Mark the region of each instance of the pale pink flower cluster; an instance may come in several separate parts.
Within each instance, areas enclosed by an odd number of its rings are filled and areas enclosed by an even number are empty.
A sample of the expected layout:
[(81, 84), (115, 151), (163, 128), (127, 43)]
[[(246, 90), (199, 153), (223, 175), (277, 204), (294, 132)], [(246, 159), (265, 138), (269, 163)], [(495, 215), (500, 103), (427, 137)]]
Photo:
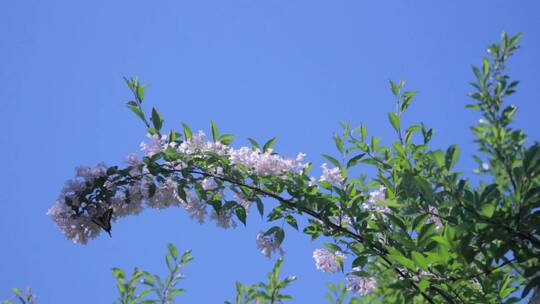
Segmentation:
[(262, 153), (260, 150), (247, 147), (242, 147), (238, 149), (231, 149), (229, 152), (229, 159), (231, 164), (244, 166), (259, 176), (283, 176), (290, 172), (295, 173), (299, 173), (308, 166), (303, 162), (306, 155), (302, 153), (299, 153), (296, 159), (291, 159), (283, 157), (277, 154), (272, 153), (272, 149)]
[(263, 152), (258, 149), (247, 147), (243, 147), (236, 149), (228, 146), (218, 141), (209, 141), (203, 131), (199, 130), (193, 134), (191, 138), (186, 140), (180, 144), (174, 142), (168, 143), (167, 136), (149, 135), (150, 143), (145, 142), (141, 143), (141, 148), (146, 154), (146, 156), (151, 156), (170, 147), (177, 149), (181, 153), (192, 156), (204, 157), (206, 153), (214, 153), (223, 156), (227, 156), (232, 165), (242, 166), (259, 176), (278, 176), (282, 177), (289, 173), (300, 173), (309, 165), (303, 162), (306, 155), (300, 152), (295, 159), (287, 158), (274, 153), (270, 150)]
[(192, 155), (210, 152), (215, 153), (219, 155), (227, 155), (231, 148), (218, 141), (211, 141), (207, 140), (206, 135), (201, 129), (193, 134), (191, 138), (184, 141), (177, 147), (178, 151), (184, 154), (188, 155)]
[[(376, 280), (374, 277), (365, 278), (360, 276), (355, 275), (354, 273), (351, 273), (346, 276), (346, 282), (347, 290), (362, 296), (368, 295), (377, 287)], [(362, 269), (356, 267), (351, 270), (354, 272), (360, 271)]]
[[(146, 193), (144, 190), (146, 187), (146, 182), (139, 180), (137, 180), (127, 187), (127, 191), (117, 191), (116, 195), (112, 199), (110, 203), (113, 210), (114, 218), (122, 217), (133, 214), (139, 214), (143, 209), (142, 201), (146, 198)], [(130, 175), (133, 177), (138, 177), (147, 172), (141, 161), (137, 157), (136, 153), (132, 153), (126, 158), (126, 163), (131, 166)]]
[(320, 182), (326, 181), (332, 184), (337, 184), (341, 183), (344, 179), (344, 177), (342, 176), (340, 168), (335, 167), (330, 169), (328, 168), (326, 162), (321, 165), (323, 172), (320, 178), (319, 179)]
[(317, 249), (313, 252), (313, 256), (317, 269), (324, 272), (333, 273), (338, 272), (342, 270), (342, 263), (345, 258), (346, 260), (346, 255), (340, 251), (330, 252), (329, 250), (322, 248), (324, 249)]
[(281, 247), (277, 240), (276, 241), (275, 235), (266, 235), (262, 232), (261, 232), (257, 234), (256, 239), (256, 243), (262, 254), (269, 258), (271, 257), (271, 255), (277, 252), (281, 255), (283, 256), (285, 252), (284, 251)]
[(232, 217), (233, 217), (233, 215), (232, 211), (228, 210), (222, 210), (219, 214), (213, 210), (211, 214), (211, 219), (215, 221), (217, 226), (224, 229), (236, 228), (237, 224)]
[(385, 200), (386, 198), (385, 192), (386, 188), (382, 186), (377, 190), (373, 191), (369, 193), (369, 199), (361, 205), (362, 208), (367, 210), (382, 214), (383, 215), (386, 213), (390, 213), (391, 211), (389, 207), (387, 206), (381, 205), (380, 202)]
[(88, 240), (96, 237), (100, 232), (100, 227), (91, 221), (90, 217), (84, 216), (76, 217), (74, 212), (67, 204), (57, 203), (48, 209), (47, 214), (51, 216), (56, 224), (64, 233), (66, 237), (77, 243), (85, 244)]
[[(106, 166), (103, 164), (99, 164), (95, 167), (91, 167), (81, 166), (75, 169), (75, 178), (66, 182), (55, 204), (49, 208), (47, 213), (64, 233), (67, 237), (75, 242), (81, 243), (85, 243), (90, 239), (95, 238), (100, 232), (100, 228), (91, 220), (91, 216), (97, 216), (97, 210), (89, 209), (86, 211), (84, 216), (77, 216), (73, 208), (77, 209), (86, 207), (85, 203), (79, 201), (77, 194), (88, 186), (94, 184), (96, 180), (106, 174)], [(70, 206), (65, 202), (70, 201)]]
[(203, 189), (204, 190), (213, 190), (217, 188), (219, 186), (213, 178), (206, 178), (201, 181), (201, 186)]
[[(147, 198), (147, 205), (153, 208), (160, 209), (164, 209), (172, 206), (181, 204), (182, 201), (178, 193), (178, 183), (173, 179), (169, 177), (162, 182), (157, 184), (155, 192), (152, 196)], [(145, 192), (149, 193), (149, 187)], [(150, 184), (147, 183), (147, 188)]]
[[(138, 214), (143, 210), (143, 201), (150, 208), (162, 209), (170, 207), (183, 207), (192, 218), (203, 224), (207, 214), (207, 204), (203, 202), (186, 187), (186, 200), (182, 199), (178, 192), (178, 184), (173, 178), (168, 178), (158, 183), (149, 178), (143, 176), (147, 171), (142, 162), (135, 157), (137, 156), (131, 153), (126, 162), (132, 167), (130, 173), (131, 177), (141, 177), (130, 184), (122, 186), (125, 189), (118, 189), (114, 183), (105, 182), (105, 187), (117, 193), (108, 201), (113, 211), (112, 221), (124, 216)], [(68, 238), (77, 243), (84, 244), (99, 235), (101, 231), (100, 227), (93, 222), (93, 218), (101, 216), (96, 209), (79, 202), (77, 194), (85, 189), (94, 187), (94, 181), (106, 174), (107, 167), (102, 163), (95, 167), (77, 167), (74, 179), (67, 181), (55, 204), (49, 209), (47, 213)], [(223, 212), (219, 215), (214, 212), (211, 218), (216, 220), (219, 227), (228, 228), (236, 226), (231, 213)], [(155, 193), (150, 197), (150, 183), (155, 183)], [(86, 210), (77, 216), (72, 206)], [(213, 185), (209, 179), (206, 183), (207, 187)]]
[[(143, 202), (150, 208), (162, 209), (175, 206), (184, 207), (191, 217), (203, 223), (207, 215), (207, 204), (203, 202), (187, 188), (185, 200), (180, 197), (177, 181), (172, 176), (159, 181), (145, 176), (149, 173), (144, 163), (138, 159), (136, 154), (131, 154), (126, 161), (131, 167), (129, 174), (134, 179), (127, 184), (117, 185), (114, 180), (106, 181), (103, 187), (116, 194), (105, 204), (113, 209), (113, 221), (120, 217), (141, 212), (143, 208)], [(260, 176), (275, 176), (284, 177), (289, 173), (300, 173), (309, 165), (303, 162), (306, 154), (301, 153), (294, 159), (286, 158), (268, 151), (263, 152), (259, 150), (245, 147), (234, 149), (218, 141), (209, 141), (203, 131), (198, 131), (193, 134), (191, 138), (181, 143), (170, 141), (167, 135), (148, 135), (149, 140), (140, 144), (144, 156), (151, 157), (168, 149), (172, 149), (191, 157), (206, 158), (210, 152), (226, 157), (232, 165), (254, 173)], [(78, 243), (85, 243), (89, 240), (96, 237), (100, 232), (99, 226), (94, 223), (92, 219), (101, 216), (93, 206), (85, 206), (79, 203), (77, 196), (82, 190), (94, 188), (94, 183), (96, 179), (106, 174), (107, 166), (100, 164), (95, 167), (77, 167), (75, 178), (67, 182), (56, 203), (49, 209), (48, 213), (68, 238)], [(217, 226), (225, 228), (236, 228), (236, 223), (233, 219), (233, 212), (224, 210), (218, 214), (214, 210), (209, 217), (217, 222)], [(219, 186), (214, 178), (206, 178), (201, 181), (201, 187), (207, 191), (219, 189)], [(179, 170), (185, 168), (186, 164), (182, 161), (175, 161), (162, 164), (167, 168)], [(252, 202), (237, 192), (236, 197), (241, 205), (248, 210)], [(219, 176), (223, 174), (223, 167), (209, 168), (208, 172)], [(85, 211), (81, 214), (77, 215), (73, 209)], [(72, 207), (68, 206), (67, 202), (72, 202)], [(156, 192), (150, 195), (151, 188)], [(100, 208), (98, 212), (106, 212)]]
[(156, 134), (152, 135), (147, 133), (147, 137), (151, 140), (150, 141), (149, 143), (143, 141), (140, 145), (141, 149), (141, 150), (145, 152), (145, 155), (150, 157), (164, 150), (164, 147), (166, 147), (166, 143), (168, 138), (166, 135), (161, 135), (161, 136)]
[(234, 197), (237, 202), (248, 212), (253, 202), (247, 198), (244, 194), (239, 191), (233, 190), (234, 194), (235, 193)]
[(439, 231), (443, 228), (443, 224), (439, 215), (438, 209), (432, 206), (429, 206), (428, 209), (431, 214), (430, 214), (429, 218), (429, 222), (435, 224), (435, 230)]

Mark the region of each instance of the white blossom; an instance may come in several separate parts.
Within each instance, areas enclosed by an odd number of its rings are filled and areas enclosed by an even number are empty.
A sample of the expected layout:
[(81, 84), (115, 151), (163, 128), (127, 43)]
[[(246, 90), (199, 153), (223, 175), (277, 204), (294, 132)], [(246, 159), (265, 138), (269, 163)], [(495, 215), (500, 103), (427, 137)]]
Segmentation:
[(178, 146), (178, 151), (187, 155), (192, 155), (204, 153), (208, 152), (212, 152), (221, 155), (227, 155), (230, 148), (222, 143), (218, 141), (208, 141), (205, 134), (201, 129), (193, 134), (191, 138), (187, 139)]
[(76, 243), (85, 244), (90, 240), (98, 236), (100, 232), (100, 227), (93, 222), (92, 221), (89, 215), (75, 216), (75, 212), (63, 202), (58, 202), (48, 209), (47, 215), (51, 216), (56, 225), (61, 229), (66, 237)]
[(178, 193), (178, 183), (171, 178), (167, 178), (166, 180), (156, 185), (155, 193), (151, 197), (149, 191), (151, 182), (147, 183), (148, 191), (147, 205), (153, 208), (162, 209), (172, 206), (181, 204), (181, 199)]
[(428, 210), (430, 213), (429, 218), (429, 222), (435, 224), (435, 230), (439, 231), (440, 230), (443, 228), (443, 224), (439, 215), (438, 209), (432, 206), (430, 206), (429, 205)]
[[(105, 211), (112, 207), (112, 219), (140, 213), (145, 205), (154, 208), (161, 209), (180, 205), (195, 219), (201, 223), (205, 221), (207, 213), (207, 204), (200, 200), (189, 188), (184, 189), (186, 196), (185, 200), (180, 197), (178, 190), (179, 183), (175, 181), (174, 176), (153, 178), (145, 163), (140, 160), (137, 153), (131, 153), (126, 160), (129, 170), (129, 179), (123, 180), (116, 175), (104, 182), (103, 187), (113, 194), (106, 202), (92, 202), (87, 204), (79, 201), (78, 194), (87, 189), (94, 190), (96, 180), (107, 174), (107, 167), (103, 164), (99, 164), (95, 167), (79, 166), (76, 170), (74, 179), (67, 181), (55, 204), (50, 208), (48, 213), (68, 238), (80, 243), (84, 243), (100, 234), (100, 227), (91, 220), (105, 207)], [(263, 151), (246, 147), (235, 149), (217, 141), (209, 141), (203, 131), (193, 132), (192, 137), (180, 143), (171, 140), (165, 135), (147, 135), (148, 139), (139, 144), (144, 156), (149, 158), (167, 149), (173, 149), (191, 158), (206, 159), (212, 154), (225, 157), (233, 168), (243, 170), (261, 176), (275, 176), (284, 178), (291, 174), (300, 174), (308, 167), (308, 163), (304, 163), (305, 153), (300, 153), (294, 158), (282, 157), (271, 150)], [(219, 227), (233, 228), (237, 225), (230, 210), (224, 210), (218, 214), (214, 211), (211, 215)], [(161, 166), (169, 170), (179, 171), (186, 168), (188, 160), (180, 158), (172, 161), (161, 160)], [(241, 193), (233, 191), (239, 204), (248, 211), (253, 202)], [(219, 185), (214, 178), (206, 178), (201, 181), (201, 187), (206, 190), (218, 189)], [(215, 165), (206, 169), (208, 173), (223, 177), (225, 169)], [(315, 184), (314, 178), (310, 181)]]
[[(347, 290), (362, 296), (365, 296), (371, 293), (376, 287), (376, 278), (372, 277), (367, 278), (355, 275), (354, 273), (351, 273), (346, 276), (346, 280)], [(351, 270), (354, 272), (360, 271), (360, 268), (356, 267)]]
[(266, 235), (262, 232), (261, 232), (257, 234), (256, 239), (256, 243), (262, 254), (269, 258), (270, 258), (273, 253), (279, 252), (279, 254), (283, 256), (284, 252), (274, 235)]
[(166, 146), (166, 142), (168, 138), (166, 135), (160, 135), (162, 136), (155, 134), (153, 135), (147, 134), (147, 136), (150, 140), (150, 143), (145, 142), (141, 142), (140, 146), (142, 151), (144, 151), (146, 156), (150, 157), (158, 153), (163, 151)]
[(335, 168), (330, 169), (328, 168), (326, 163), (322, 163), (321, 168), (323, 169), (323, 173), (319, 179), (320, 182), (326, 181), (333, 184), (340, 183), (344, 180), (344, 177), (342, 176), (340, 168), (335, 167)]
[(225, 229), (236, 228), (237, 224), (236, 223), (232, 217), (233, 213), (229, 210), (222, 210), (218, 213), (212, 210), (211, 219), (212, 219), (216, 221), (216, 226)]
[(201, 181), (201, 187), (205, 190), (213, 190), (217, 188), (219, 186), (213, 178), (206, 178)]
[(306, 154), (300, 153), (296, 160), (283, 157), (277, 154), (272, 153), (272, 149), (262, 152), (258, 149), (254, 149), (247, 147), (242, 147), (238, 149), (231, 149), (229, 152), (229, 159), (232, 165), (238, 165), (245, 166), (246, 168), (259, 176), (267, 176), (271, 175), (276, 176), (283, 176), (289, 173), (299, 173), (308, 166), (302, 162)]
[[(68, 180), (65, 184), (54, 205), (48, 210), (47, 215), (51, 216), (53, 220), (63, 232), (67, 238), (77, 243), (85, 244), (89, 240), (95, 238), (100, 232), (100, 228), (92, 220), (92, 216), (96, 216), (96, 210), (92, 208), (88, 208), (85, 204), (80, 202), (78, 195), (81, 191), (87, 187), (93, 187), (96, 180), (106, 174), (106, 167), (102, 162), (95, 167), (81, 166), (77, 167), (75, 171), (75, 178)], [(79, 210), (81, 206), (85, 211), (78, 216), (74, 210)]]
[(361, 205), (362, 208), (368, 210), (384, 215), (386, 213), (390, 213), (391, 211), (389, 207), (387, 206), (381, 205), (380, 202), (385, 200), (386, 198), (385, 193), (386, 187), (382, 186), (377, 190), (373, 191), (369, 193), (369, 197), (368, 200)]
[(121, 217), (134, 214), (139, 214), (144, 209), (142, 204), (144, 196), (139, 181), (133, 185), (127, 188), (127, 191), (123, 191), (119, 192), (116, 196), (112, 198), (111, 202), (111, 206), (113, 209), (113, 213), (114, 217)]
[(182, 205), (186, 211), (190, 214), (191, 219), (196, 219), (200, 224), (204, 223), (207, 214), (207, 210), (206, 207), (208, 206), (197, 197), (192, 195), (187, 191), (190, 189), (186, 189), (187, 195), (186, 201), (182, 201)]
[(313, 252), (313, 256), (317, 269), (324, 272), (333, 273), (341, 271), (342, 267), (342, 262), (346, 257), (346, 255), (339, 251), (331, 252), (324, 248), (322, 249), (317, 249)]
[(237, 202), (247, 211), (245, 212), (248, 212), (253, 202), (248, 199), (243, 193), (236, 191), (234, 197)]

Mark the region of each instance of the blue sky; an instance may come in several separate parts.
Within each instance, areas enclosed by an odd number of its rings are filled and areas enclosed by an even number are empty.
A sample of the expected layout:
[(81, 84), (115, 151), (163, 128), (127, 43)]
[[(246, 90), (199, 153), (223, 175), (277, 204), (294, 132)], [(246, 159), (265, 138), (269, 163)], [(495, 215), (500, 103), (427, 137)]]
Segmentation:
[[(143, 126), (124, 106), (130, 95), (121, 77), (137, 75), (147, 84), (147, 103), (158, 108), (164, 115), (166, 127), (179, 128), (182, 121), (207, 130), (211, 119), (217, 121), (222, 131), (237, 134), (237, 144), (245, 144), (247, 136), (264, 140), (277, 135), (276, 150), (292, 156), (304, 151), (311, 162), (322, 163), (321, 153), (333, 153), (331, 134), (339, 130), (338, 121), (365, 122), (370, 132), (390, 141), (393, 135), (385, 114), (394, 108), (387, 80), (406, 79), (408, 89), (420, 92), (405, 119), (410, 122), (422, 121), (436, 130), (434, 145), (441, 148), (457, 142), (461, 147), (460, 169), (470, 175), (474, 148), (468, 127), (481, 117), (464, 107), (469, 101), (470, 64), (479, 62), (487, 44), (497, 40), (502, 30), (525, 33), (519, 53), (511, 62), (511, 74), (521, 81), (518, 93), (509, 100), (519, 107), (516, 125), (525, 129), (532, 140), (540, 139), (537, 119), (539, 107), (540, 2), (534, 1), (202, 1), (5, 1), (0, 12), (0, 103), (5, 129), (0, 134), (2, 167), (0, 180), (0, 300), (9, 296), (11, 287), (32, 285), (42, 303), (111, 303), (116, 295), (110, 268), (140, 266), (150, 271), (164, 273), (163, 254), (167, 242), (174, 242), (180, 249), (192, 249), (195, 259), (185, 270), (187, 278), (181, 285), (189, 291), (179, 298), (181, 303), (219, 303), (234, 297), (234, 281), (253, 283), (265, 277), (273, 262), (257, 252), (254, 239), (258, 231), (271, 226), (251, 214), (247, 228), (223, 231), (210, 222), (202, 226), (194, 222), (181, 210), (147, 211), (139, 216), (122, 219), (113, 227), (113, 238), (102, 236), (84, 247), (68, 242), (45, 214), (77, 164), (117, 164), (137, 148), (145, 133)], [(283, 272), (300, 277), (289, 290), (298, 303), (323, 303), (324, 281), (342, 278), (317, 272), (310, 254), (321, 244), (300, 233), (289, 232), (285, 240), (286, 259)]]

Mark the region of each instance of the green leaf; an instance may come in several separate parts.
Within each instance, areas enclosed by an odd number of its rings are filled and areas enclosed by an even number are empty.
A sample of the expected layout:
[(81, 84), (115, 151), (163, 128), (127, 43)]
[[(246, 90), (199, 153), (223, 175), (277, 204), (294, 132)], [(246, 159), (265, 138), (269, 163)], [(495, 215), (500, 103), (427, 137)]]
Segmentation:
[(486, 75), (490, 74), (489, 73), (489, 61), (488, 59), (484, 57), (482, 63), (483, 74)]
[(152, 181), (150, 184), (149, 182), (149, 185), (148, 194), (150, 198), (153, 197), (156, 192), (157, 187), (156, 186)]
[(444, 237), (439, 235), (435, 235), (430, 238), (436, 241), (441, 245), (445, 247), (446, 247), (446, 249), (452, 248), (448, 240)]
[(245, 225), (246, 225), (246, 209), (242, 206), (237, 206), (239, 207), (235, 208), (235, 213), (238, 219)]
[(451, 145), (447, 150), (445, 158), (445, 165), (448, 170), (450, 170), (456, 163), (458, 159), (459, 155), (459, 147), (458, 149), (457, 145)]
[(172, 270), (173, 268), (172, 260), (171, 259), (171, 254), (169, 253), (167, 253), (165, 254), (166, 264), (169, 270)]
[(249, 138), (248, 139), (248, 140), (252, 145), (254, 148), (260, 149), (260, 147), (258, 143), (255, 139)]
[(338, 160), (333, 157), (326, 154), (322, 154), (322, 156), (330, 162), (336, 167), (340, 167), (340, 164)]
[(145, 116), (140, 107), (135, 101), (129, 101), (126, 105), (131, 111), (139, 117), (142, 121), (146, 123), (146, 119)]
[(263, 147), (263, 152), (267, 152), (270, 148), (271, 149), (277, 139), (278, 138), (274, 137), (272, 138), (265, 143)]
[(192, 132), (188, 125), (186, 123), (182, 123), (183, 128), (184, 132), (185, 139), (187, 140), (192, 138)]
[(400, 110), (403, 112), (408, 108), (413, 98), (416, 94), (416, 92), (409, 91), (402, 94), (403, 98), (403, 102), (402, 102)]
[(174, 289), (170, 291), (169, 294), (173, 296), (176, 295), (180, 294), (185, 293), (185, 290), (183, 289)]
[(335, 133), (333, 136), (333, 137), (336, 147), (341, 154), (344, 154), (344, 144), (341, 138)]
[(295, 229), (298, 230), (298, 225), (296, 220), (292, 215), (288, 215), (285, 217), (285, 221), (291, 226)]
[(419, 288), (421, 292), (424, 292), (429, 286), (429, 281), (425, 279), (421, 279), (421, 280), (418, 285)]
[(168, 243), (168, 247), (169, 251), (174, 259), (177, 259), (178, 257), (178, 250), (172, 243)]
[(351, 158), (347, 163), (347, 168), (350, 168), (354, 166), (360, 162), (361, 160), (365, 155), (365, 153), (361, 153)]
[(352, 267), (362, 267), (368, 262), (368, 258), (365, 256), (358, 256), (352, 263)]
[(440, 150), (436, 150), (431, 152), (430, 155), (432, 159), (437, 165), (437, 166), (441, 167), (445, 165), (445, 156), (444, 152)]
[(360, 128), (360, 132), (362, 141), (364, 141), (367, 137), (367, 130), (365, 125), (363, 124), (361, 124)]
[(219, 134), (217, 126), (215, 122), (213, 121), (211, 121), (211, 129), (214, 142), (218, 141), (219, 137)]
[(415, 263), (423, 269), (426, 270), (428, 266), (428, 263), (425, 257), (420, 253), (416, 251), (412, 251), (411, 254), (411, 256)]
[(144, 90), (144, 86), (138, 85), (137, 84), (137, 89), (136, 94), (138, 99), (142, 102), (144, 99), (145, 95)]
[(406, 257), (400, 252), (394, 248), (390, 248), (389, 253), (390, 257), (398, 263), (412, 270), (416, 270), (415, 264), (412, 260)]
[(114, 277), (118, 280), (122, 280), (125, 279), (125, 273), (122, 269), (114, 267), (114, 268), (111, 269), (112, 272)]
[(400, 128), (400, 125), (399, 118), (395, 113), (391, 112), (389, 112), (388, 115), (390, 122), (392, 126), (396, 132), (399, 132)]
[(491, 218), (493, 215), (495, 211), (496, 207), (493, 203), (486, 203), (481, 206), (480, 211), (481, 214), (489, 218)]
[(259, 213), (261, 216), (262, 218), (264, 214), (264, 206), (263, 202), (259, 199), (257, 199), (256, 202), (257, 209)]
[(230, 145), (228, 144), (232, 143), (234, 136), (233, 134), (222, 134), (218, 139), (218, 141), (226, 145)]
[(399, 86), (395, 84), (392, 80), (389, 80), (390, 86), (391, 86), (391, 90), (394, 96), (397, 97), (399, 96)]
[(152, 108), (152, 113), (151, 120), (155, 129), (159, 131), (161, 130), (162, 125), (163, 121), (162, 117), (159, 113), (155, 108)]
[(281, 245), (284, 239), (285, 235), (284, 230), (280, 228), (275, 232), (275, 235), (276, 241), (278, 245)]

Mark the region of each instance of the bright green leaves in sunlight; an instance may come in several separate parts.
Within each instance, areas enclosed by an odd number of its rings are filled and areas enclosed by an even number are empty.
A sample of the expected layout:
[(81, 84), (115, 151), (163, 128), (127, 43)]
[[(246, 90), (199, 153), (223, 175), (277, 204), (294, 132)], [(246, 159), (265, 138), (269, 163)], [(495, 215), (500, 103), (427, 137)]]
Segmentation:
[[(16, 300), (16, 303), (23, 304), (34, 304), (37, 298), (35, 294), (33, 293), (31, 288), (27, 288), (23, 290), (22, 290), (18, 288), (12, 288), (13, 295), (13, 299), (17, 299)], [(10, 300), (6, 300), (0, 301), (0, 304), (14, 304), (13, 300), (9, 299)]]
[(169, 242), (168, 247), (168, 251), (165, 255), (166, 264), (169, 272), (166, 276), (162, 277), (137, 268), (134, 269), (130, 276), (127, 276), (126, 272), (119, 268), (113, 268), (112, 272), (116, 280), (116, 284), (119, 294), (118, 303), (123, 304), (158, 304), (174, 303), (176, 296), (185, 292), (186, 290), (176, 287), (180, 280), (185, 277), (179, 271), (193, 259), (190, 251), (186, 251), (180, 255), (177, 248)]
[[(292, 282), (296, 280), (296, 277), (292, 276), (288, 276), (283, 279), (280, 278), (280, 271), (282, 267), (283, 261), (282, 259), (278, 259), (275, 264), (271, 272), (268, 273), (267, 282), (262, 282), (252, 285), (244, 285), (239, 282), (236, 283), (236, 290), (237, 294), (234, 304), (247, 304), (251, 303), (266, 304), (275, 304), (293, 300), (291, 296), (282, 293), (283, 289), (289, 286)], [(225, 304), (232, 304), (233, 302), (225, 301)]]
[[(193, 131), (184, 122), (179, 131), (162, 132), (164, 120), (154, 107), (149, 114), (143, 111), (144, 88), (136, 78), (125, 79), (134, 96), (127, 106), (146, 126), (151, 141), (140, 144), (145, 154), (140, 160), (133, 156), (126, 168), (99, 166), (79, 169), (75, 181), (68, 182), (63, 195), (67, 198), (50, 209), (51, 217), (70, 239), (83, 243), (99, 235), (99, 229), (84, 226), (85, 215), (112, 211), (113, 220), (139, 211), (145, 206), (156, 208), (181, 207), (201, 223), (208, 217), (221, 228), (235, 228), (238, 222), (246, 225), (249, 213), (254, 207), (267, 222), (276, 222), (255, 237), (259, 251), (269, 258), (278, 251), (282, 256), (287, 225), (316, 239), (323, 238), (327, 248), (315, 249), (312, 256), (316, 268), (323, 272), (340, 274), (340, 282), (328, 284), (327, 300), (331, 303), (444, 303), (516, 303), (531, 293), (537, 295), (540, 282), (540, 147), (538, 143), (526, 144), (526, 134), (512, 124), (519, 107), (505, 104), (505, 98), (515, 92), (518, 83), (506, 75), (507, 61), (518, 48), (519, 35), (509, 36), (504, 33), (498, 43), (488, 46), (488, 57), (483, 58), (479, 67), (473, 67), (473, 104), (468, 107), (479, 112), (481, 119), (471, 127), (479, 154), (473, 156), (479, 168), (461, 168), (465, 173), (457, 171), (460, 148), (450, 143), (447, 149), (429, 147), (435, 132), (420, 122), (409, 124), (404, 118), (416, 95), (414, 91), (405, 91), (405, 81), (390, 82), (390, 89), (395, 101), (395, 110), (384, 117), (395, 134), (390, 138), (377, 137), (362, 124), (355, 128), (340, 122), (342, 130), (332, 136), (336, 152), (321, 155), (327, 161), (320, 166), (322, 173), (317, 178), (310, 173), (315, 164), (304, 161), (305, 153), (292, 157), (281, 156), (274, 148), (275, 136), (262, 144), (251, 138), (249, 146), (236, 148), (231, 145), (233, 134), (222, 134), (213, 120), (210, 126), (212, 139), (208, 140), (204, 131)], [(175, 286), (182, 277), (180, 270), (193, 259), (188, 251), (182, 254), (170, 243), (165, 258), (168, 274), (161, 277), (136, 268), (130, 275), (118, 268), (113, 269), (121, 303), (170, 303), (184, 290)], [(267, 281), (252, 285), (236, 284), (236, 303), (279, 303), (293, 299), (282, 292), (296, 277), (279, 278), (283, 261), (278, 259)], [(470, 182), (467, 173), (479, 173), (479, 177)], [(80, 182), (82, 190), (69, 187)]]

